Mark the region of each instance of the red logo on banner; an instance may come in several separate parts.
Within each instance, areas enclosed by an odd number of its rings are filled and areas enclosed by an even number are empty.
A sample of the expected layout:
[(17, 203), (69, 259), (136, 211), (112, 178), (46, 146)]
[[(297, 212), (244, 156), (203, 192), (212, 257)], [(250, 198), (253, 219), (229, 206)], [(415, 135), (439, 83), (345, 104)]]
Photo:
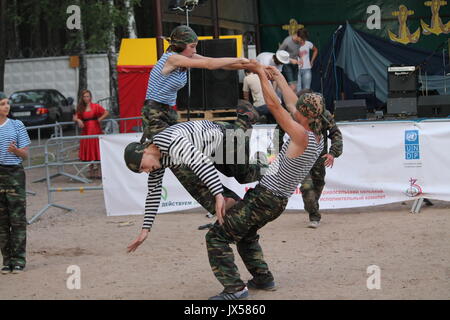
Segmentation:
[(422, 189), (420, 185), (416, 184), (417, 180), (417, 179), (410, 178), (409, 183), (410, 181), (410, 185), (409, 188), (407, 188), (405, 192), (407, 196), (411, 197), (415, 197), (421, 194), (422, 194)]

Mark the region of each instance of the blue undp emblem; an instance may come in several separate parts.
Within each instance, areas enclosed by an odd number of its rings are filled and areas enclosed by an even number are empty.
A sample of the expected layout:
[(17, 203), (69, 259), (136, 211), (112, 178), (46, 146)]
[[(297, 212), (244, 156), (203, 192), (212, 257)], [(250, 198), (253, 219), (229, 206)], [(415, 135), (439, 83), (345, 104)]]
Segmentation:
[(419, 131), (417, 130), (408, 130), (406, 131), (405, 132), (405, 159), (408, 160), (415, 160), (420, 159), (419, 137)]

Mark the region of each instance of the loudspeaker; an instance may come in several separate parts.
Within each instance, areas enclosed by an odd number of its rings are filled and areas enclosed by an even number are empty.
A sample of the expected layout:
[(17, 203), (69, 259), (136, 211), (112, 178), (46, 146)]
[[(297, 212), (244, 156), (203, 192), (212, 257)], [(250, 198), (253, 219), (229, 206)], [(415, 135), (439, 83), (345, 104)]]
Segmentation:
[(415, 97), (404, 97), (400, 98), (388, 98), (387, 103), (387, 113), (390, 114), (402, 114), (413, 115), (417, 114), (417, 98)]
[(432, 96), (420, 96), (418, 100), (417, 113), (418, 117), (448, 117), (450, 114), (450, 95), (436, 95)]
[[(217, 70), (205, 70), (204, 87), (206, 99), (205, 100), (205, 107), (207, 110), (220, 109), (235, 108), (239, 99), (239, 78), (237, 70), (227, 70), (219, 69)], [(237, 48), (235, 39), (216, 39), (214, 40), (205, 41), (203, 45), (204, 56), (215, 58), (222, 57), (236, 57)]]
[(401, 92), (405, 93), (408, 92), (412, 92), (416, 94), (418, 87), (418, 78), (417, 69), (414, 67), (400, 67), (402, 66), (397, 67), (391, 66), (388, 70), (388, 90), (390, 93), (395, 92)]
[[(177, 98), (177, 110), (187, 110), (189, 105), (190, 110), (205, 110), (206, 103), (205, 102), (204, 72), (204, 69), (192, 68), (188, 74), (188, 82), (182, 89), (178, 91)], [(205, 40), (203, 40), (198, 42), (196, 49), (198, 54), (204, 55), (204, 46)], [(189, 76), (191, 83), (191, 88), (190, 101), (188, 100), (189, 96)]]
[(365, 99), (356, 99), (354, 100), (341, 100), (335, 101), (335, 105), (334, 116), (336, 121), (347, 120), (367, 119), (367, 108)]
[[(203, 82), (204, 82), (204, 75), (202, 69), (191, 69), (188, 75), (188, 82), (183, 88), (178, 91), (177, 98), (177, 110), (187, 110), (188, 104), (190, 109), (191, 110), (205, 110), (205, 90)], [(189, 96), (188, 92), (189, 84), (188, 86), (190, 73), (191, 84), (191, 88), (190, 101), (188, 100)]]
[[(191, 110), (206, 110), (235, 108), (238, 102), (239, 96), (239, 79), (237, 70), (226, 70), (220, 69), (216, 70), (196, 69), (191, 69), (191, 93), (189, 106)], [(222, 57), (236, 57), (237, 48), (235, 39), (216, 39), (214, 40), (202, 40), (198, 42), (197, 49), (197, 53), (203, 56), (215, 58)], [(188, 105), (188, 84), (178, 92), (177, 103), (178, 110), (186, 110)]]

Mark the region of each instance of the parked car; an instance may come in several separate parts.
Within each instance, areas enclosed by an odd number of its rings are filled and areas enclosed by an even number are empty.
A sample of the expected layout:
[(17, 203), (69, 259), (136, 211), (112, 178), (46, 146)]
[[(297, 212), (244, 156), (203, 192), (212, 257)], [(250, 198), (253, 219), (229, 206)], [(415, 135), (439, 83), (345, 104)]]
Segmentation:
[(15, 91), (10, 97), (11, 107), (10, 114), (11, 118), (21, 120), (25, 126), (34, 126), (47, 124), (51, 124), (57, 122), (63, 122), (72, 121), (72, 118), (75, 108), (73, 104), (74, 100), (72, 97), (65, 98), (61, 93), (53, 89), (38, 89), (34, 90)]

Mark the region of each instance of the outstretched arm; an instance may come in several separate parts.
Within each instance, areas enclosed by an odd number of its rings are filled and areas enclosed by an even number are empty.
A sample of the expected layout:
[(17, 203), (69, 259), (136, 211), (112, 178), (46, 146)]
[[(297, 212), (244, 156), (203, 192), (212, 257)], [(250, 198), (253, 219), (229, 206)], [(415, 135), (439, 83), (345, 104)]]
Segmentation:
[[(286, 133), (288, 133), (292, 140), (300, 143), (302, 139), (302, 133), (306, 135), (305, 130), (300, 124), (293, 120), (290, 114), (282, 107), (280, 102), (266, 74), (265, 68), (261, 65), (257, 63), (252, 63), (252, 65), (249, 69), (258, 74), (260, 80), (264, 98), (267, 105), (270, 111), (275, 118), (277, 122)], [(283, 98), (285, 91), (288, 93), (285, 89), (283, 85), (283, 81), (280, 81), (282, 92), (283, 90)], [(287, 83), (284, 79), (284, 82), (287, 86)], [(291, 93), (295, 95), (290, 89)]]
[(148, 183), (148, 191), (146, 200), (145, 204), (144, 217), (144, 222), (141, 231), (139, 235), (127, 248), (127, 253), (133, 252), (145, 241), (150, 231), (152, 226), (160, 204), (162, 187), (162, 182), (165, 170), (166, 169), (159, 169), (149, 174)]
[(169, 57), (169, 58), (163, 70), (164, 73), (169, 73), (175, 69), (179, 67), (188, 68), (199, 68), (212, 70), (217, 69), (229, 68), (234, 69), (245, 69), (244, 65), (248, 63), (248, 59), (242, 58), (214, 58), (204, 57), (200, 55), (196, 54), (191, 58), (186, 57), (182, 55), (177, 54)]
[(295, 105), (298, 99), (297, 95), (296, 94), (291, 88), (284, 77), (278, 69), (272, 66), (267, 68), (269, 69), (273, 79), (277, 85), (278, 88), (282, 91), (283, 99), (285, 103), (288, 110), (291, 114), (295, 113), (296, 109)]

